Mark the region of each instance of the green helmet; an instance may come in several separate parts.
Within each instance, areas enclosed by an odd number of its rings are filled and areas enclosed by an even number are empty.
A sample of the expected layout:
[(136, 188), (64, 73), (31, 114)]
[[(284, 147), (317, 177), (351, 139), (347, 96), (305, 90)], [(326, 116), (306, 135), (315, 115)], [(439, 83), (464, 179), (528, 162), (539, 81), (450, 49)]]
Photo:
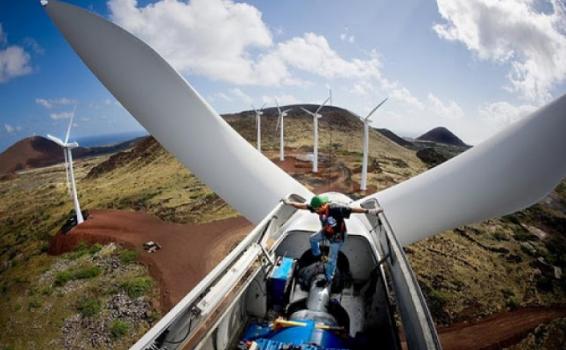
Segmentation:
[(328, 197), (326, 196), (321, 195), (317, 195), (312, 198), (310, 202), (310, 206), (314, 209), (317, 209), (323, 205), (329, 202)]

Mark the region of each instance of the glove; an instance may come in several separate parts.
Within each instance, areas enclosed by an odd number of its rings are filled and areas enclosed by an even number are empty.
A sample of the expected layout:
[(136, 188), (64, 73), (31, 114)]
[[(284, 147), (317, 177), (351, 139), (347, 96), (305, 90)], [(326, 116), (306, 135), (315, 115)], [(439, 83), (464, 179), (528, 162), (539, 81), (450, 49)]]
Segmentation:
[(383, 211), (381, 208), (377, 208), (379, 209), (368, 209), (368, 214), (371, 215), (377, 216), (377, 215)]

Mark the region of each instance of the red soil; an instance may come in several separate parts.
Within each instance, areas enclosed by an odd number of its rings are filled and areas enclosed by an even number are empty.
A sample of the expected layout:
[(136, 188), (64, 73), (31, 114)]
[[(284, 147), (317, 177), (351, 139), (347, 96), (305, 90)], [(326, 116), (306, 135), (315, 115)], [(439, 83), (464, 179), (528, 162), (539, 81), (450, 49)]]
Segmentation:
[[(59, 234), (53, 238), (49, 253), (59, 254), (69, 251), (81, 241), (102, 243), (117, 242), (139, 252), (141, 260), (149, 269), (150, 273), (158, 282), (161, 290), (160, 309), (165, 313), (192, 289), (252, 228), (251, 224), (242, 217), (227, 219), (205, 224), (179, 224), (167, 223), (153, 216), (144, 213), (109, 210), (90, 210), (88, 219), (65, 235)], [(143, 242), (154, 241), (161, 245), (161, 249), (154, 253), (148, 253), (143, 250)]]
[(558, 307), (546, 308), (540, 307), (536, 308), (532, 307), (513, 311), (500, 313), (474, 323), (463, 322), (450, 327), (438, 329), (439, 336), (444, 350), (473, 350), (480, 349), (484, 350), (499, 349), (510, 346), (518, 342), (539, 325), (550, 321), (554, 319), (566, 317), (566, 307)]

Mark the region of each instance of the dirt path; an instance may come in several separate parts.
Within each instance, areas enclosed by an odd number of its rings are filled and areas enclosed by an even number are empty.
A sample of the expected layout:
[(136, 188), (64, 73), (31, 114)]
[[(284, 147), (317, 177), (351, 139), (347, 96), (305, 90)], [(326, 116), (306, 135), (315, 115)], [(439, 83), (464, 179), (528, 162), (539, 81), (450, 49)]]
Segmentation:
[(439, 336), (444, 350), (491, 349), (500, 349), (517, 343), (539, 325), (557, 318), (566, 317), (566, 307), (532, 307), (496, 314), (477, 322), (472, 323), (466, 322), (456, 324), (450, 327), (438, 329)]
[[(242, 217), (227, 219), (205, 224), (175, 224), (165, 222), (156, 217), (144, 213), (112, 210), (91, 210), (87, 221), (71, 230), (67, 235), (58, 235), (53, 239), (50, 249), (50, 254), (59, 254), (70, 250), (81, 241), (105, 243), (118, 242), (138, 251), (142, 262), (148, 267), (152, 276), (158, 281), (161, 291), (160, 306), (161, 312), (166, 312), (191, 290), (252, 228), (252, 224)], [(143, 242), (154, 241), (159, 243), (162, 249), (154, 253), (148, 253), (143, 250)]]

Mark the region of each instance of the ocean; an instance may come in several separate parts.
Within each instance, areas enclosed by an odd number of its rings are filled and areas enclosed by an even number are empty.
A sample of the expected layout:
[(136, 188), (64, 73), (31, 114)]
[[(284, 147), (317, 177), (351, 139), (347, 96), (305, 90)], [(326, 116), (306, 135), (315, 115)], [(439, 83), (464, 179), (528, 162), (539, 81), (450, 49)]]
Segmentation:
[(145, 131), (133, 131), (135, 132), (130, 132), (111, 134), (86, 136), (77, 138), (75, 141), (77, 141), (81, 147), (85, 147), (106, 146), (113, 145), (140, 137), (150, 135)]

